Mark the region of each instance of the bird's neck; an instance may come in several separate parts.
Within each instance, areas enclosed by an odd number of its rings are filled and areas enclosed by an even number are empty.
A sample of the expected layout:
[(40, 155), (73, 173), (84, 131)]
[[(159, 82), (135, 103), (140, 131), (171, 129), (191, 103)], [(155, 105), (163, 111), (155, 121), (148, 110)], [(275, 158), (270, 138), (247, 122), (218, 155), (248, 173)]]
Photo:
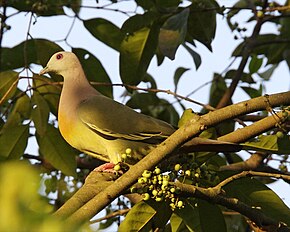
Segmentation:
[(83, 70), (81, 68), (77, 68), (75, 69), (71, 69), (69, 73), (63, 73), (64, 81), (60, 99), (59, 109), (63, 107), (65, 109), (75, 110), (78, 104), (92, 96), (98, 95), (100, 93), (92, 87), (86, 77)]

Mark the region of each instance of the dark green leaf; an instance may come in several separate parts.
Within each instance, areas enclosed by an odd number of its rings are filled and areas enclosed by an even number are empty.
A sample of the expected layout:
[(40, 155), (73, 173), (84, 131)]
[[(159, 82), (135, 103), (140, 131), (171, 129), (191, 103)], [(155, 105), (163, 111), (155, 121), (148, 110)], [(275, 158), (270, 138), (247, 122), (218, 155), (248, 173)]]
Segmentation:
[(198, 207), (200, 220), (201, 226), (203, 232), (212, 232), (214, 227), (215, 232), (216, 231), (226, 231), (226, 226), (224, 218), (222, 213), (219, 207), (206, 201), (199, 199), (198, 202)]
[[(242, 73), (240, 80), (243, 82), (249, 83), (250, 84), (255, 83), (254, 79), (253, 79), (251, 74), (247, 73), (243, 72), (245, 73)], [(237, 70), (229, 70), (226, 74), (224, 78), (227, 79), (233, 79), (235, 78), (237, 74)]]
[(189, 9), (187, 8), (185, 9), (179, 13), (168, 18), (162, 26), (159, 33), (159, 40), (158, 44), (159, 50), (162, 54), (173, 60), (175, 58), (175, 54), (180, 44), (184, 42), (187, 31), (187, 24), (189, 13)]
[(122, 80), (124, 84), (138, 85), (142, 81), (153, 56), (155, 53), (157, 47), (157, 43), (159, 27), (157, 24), (153, 24), (150, 29), (146, 27), (139, 30), (134, 33), (127, 36), (123, 41), (121, 45), (120, 60), (120, 75)]
[(151, 205), (149, 202), (147, 202), (142, 201), (138, 203), (130, 210), (125, 219), (121, 224), (118, 229), (119, 232), (136, 231), (150, 231), (151, 229), (158, 228), (164, 228), (169, 219), (171, 215), (171, 211), (167, 204), (163, 202), (158, 203), (154, 201)]
[(110, 47), (118, 51), (119, 51), (122, 40), (123, 41), (125, 34), (115, 25), (109, 21), (103, 18), (95, 18), (93, 19), (85, 20), (83, 21), (84, 25), (89, 32), (96, 38)]
[(171, 218), (170, 219), (171, 231), (178, 232), (193, 232), (193, 230), (188, 229), (183, 221), (181, 217), (177, 216), (176, 214), (172, 214)]
[(250, 87), (240, 87), (252, 98), (258, 97), (262, 95), (262, 89), (260, 88), (261, 89), (257, 89)]
[(0, 73), (0, 101), (3, 103), (14, 95), (16, 91), (18, 82), (18, 73), (13, 71), (6, 71)]
[(17, 126), (22, 124), (24, 120), (26, 120), (30, 118), (30, 115), (32, 107), (30, 98), (25, 94), (22, 95), (22, 96), (18, 98), (16, 102), (13, 106), (11, 113), (9, 114), (6, 122), (4, 126), (4, 128), (6, 127), (8, 128), (17, 127)]
[(213, 80), (210, 91), (210, 99), (209, 104), (214, 107), (216, 106), (224, 94), (227, 88), (227, 86), (223, 77), (216, 73), (215, 72), (213, 79)]
[(153, 0), (136, 0), (136, 3), (139, 5), (137, 6), (141, 6), (144, 10), (149, 10), (155, 7), (155, 4)]
[(260, 68), (262, 66), (263, 60), (262, 58), (258, 58), (257, 56), (252, 56), (249, 66), (250, 75), (251, 74), (256, 73)]
[(18, 159), (23, 155), (26, 148), (29, 136), (29, 124), (25, 125), (15, 125), (5, 126), (0, 132), (0, 157), (4, 158), (13, 159)]
[(57, 116), (57, 111), (59, 103), (59, 99), (61, 90), (61, 86), (57, 85), (54, 85), (50, 78), (44, 77), (37, 75), (35, 75), (33, 81), (33, 86), (39, 94), (41, 94), (48, 104), (52, 113), (56, 116)]
[(142, 81), (146, 83), (150, 83), (151, 87), (150, 85), (150, 88), (155, 89), (157, 88), (157, 85), (155, 80), (150, 74), (146, 73)]
[(39, 137), (41, 136), (37, 136), (37, 141), (39, 145), (40, 154), (51, 164), (56, 168), (60, 170), (65, 174), (70, 176), (74, 176), (77, 174), (75, 173), (76, 165), (75, 156), (77, 153), (73, 148), (68, 145), (62, 137), (59, 131), (51, 125), (48, 124), (47, 127), (46, 131), (45, 136)]
[[(17, 68), (26, 67), (33, 63), (38, 64), (45, 66), (51, 55), (55, 53), (62, 50), (58, 45), (50, 41), (43, 39), (32, 39), (21, 43), (12, 48), (2, 48), (1, 70), (12, 70)], [(25, 47), (26, 53), (23, 52)]]
[(42, 136), (45, 134), (48, 122), (49, 114), (50, 110), (48, 105), (45, 99), (36, 91), (35, 90), (32, 96), (33, 110), (32, 108), (31, 116), (35, 126), (37, 134), (41, 136)]
[[(190, 8), (190, 14), (188, 18), (188, 30), (189, 38), (191, 38), (197, 40), (206, 46), (210, 51), (212, 50), (211, 45), (211, 43), (215, 36), (216, 26), (216, 11), (214, 10), (209, 11), (203, 9), (211, 9), (218, 8), (218, 7), (217, 3), (213, 0), (193, 0), (191, 5)], [(190, 40), (187, 41), (190, 42)]]
[(158, 15), (154, 12), (148, 11), (150, 12), (146, 12), (143, 14), (137, 14), (127, 19), (123, 24), (121, 29), (124, 33), (128, 33), (131, 34), (145, 27), (150, 27), (155, 20), (156, 20)]
[(193, 59), (196, 69), (196, 70), (200, 67), (201, 63), (201, 56), (191, 48), (185, 43), (183, 45), (185, 49), (189, 52)]
[(229, 183), (226, 187), (225, 185), (225, 190), (228, 196), (228, 197), (232, 197), (237, 198), (251, 207), (259, 207), (266, 215), (279, 221), (284, 222), (289, 225), (290, 223), (290, 210), (278, 196), (270, 189), (265, 185), (261, 183), (257, 180), (252, 178), (242, 178)]
[(167, 12), (169, 11), (174, 12), (177, 8), (181, 1), (179, 0), (155, 0), (157, 8), (161, 11), (167, 11)]
[(283, 57), (287, 63), (290, 70), (290, 49), (288, 49), (284, 51), (283, 56)]
[(191, 70), (188, 68), (180, 67), (176, 69), (174, 76), (174, 81), (175, 89), (175, 93), (177, 90), (177, 86), (181, 77), (186, 71)]
[(183, 221), (188, 229), (191, 231), (198, 232), (202, 232), (200, 222), (199, 211), (197, 207), (196, 203), (189, 199), (189, 200), (186, 201), (185, 206), (184, 208), (179, 209), (175, 210), (175, 214), (179, 216)]
[[(83, 49), (79, 48), (73, 48), (73, 50), (72, 50), (78, 57), (79, 58), (85, 72), (86, 76), (87, 77), (89, 81), (100, 82), (104, 83), (111, 84), (111, 81), (106, 71), (99, 60), (92, 54), (89, 52)], [(96, 89), (103, 94), (107, 96), (112, 98), (113, 96), (113, 90), (111, 85), (106, 86), (98, 85), (100, 86), (95, 86)]]

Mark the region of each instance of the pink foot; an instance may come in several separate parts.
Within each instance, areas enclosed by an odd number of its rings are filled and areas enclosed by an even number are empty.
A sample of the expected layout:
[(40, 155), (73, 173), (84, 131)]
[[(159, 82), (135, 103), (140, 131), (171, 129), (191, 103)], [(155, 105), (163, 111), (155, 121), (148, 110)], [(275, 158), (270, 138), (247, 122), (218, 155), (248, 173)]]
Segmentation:
[(101, 165), (94, 169), (94, 171), (101, 172), (105, 172), (116, 173), (115, 169), (114, 171), (115, 164), (111, 163), (106, 163), (102, 165)]

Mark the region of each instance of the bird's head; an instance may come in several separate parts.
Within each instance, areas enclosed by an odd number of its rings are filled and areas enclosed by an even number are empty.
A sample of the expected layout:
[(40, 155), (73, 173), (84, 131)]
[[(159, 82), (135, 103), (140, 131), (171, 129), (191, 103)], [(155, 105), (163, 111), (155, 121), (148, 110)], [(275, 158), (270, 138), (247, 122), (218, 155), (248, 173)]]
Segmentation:
[(77, 67), (80, 65), (79, 61), (77, 57), (74, 53), (70, 52), (60, 51), (62, 52), (58, 52), (53, 55), (52, 56), (45, 67), (40, 71), (39, 75), (42, 75), (49, 72), (52, 72), (63, 76), (63, 74), (69, 70), (74, 69), (72, 68)]

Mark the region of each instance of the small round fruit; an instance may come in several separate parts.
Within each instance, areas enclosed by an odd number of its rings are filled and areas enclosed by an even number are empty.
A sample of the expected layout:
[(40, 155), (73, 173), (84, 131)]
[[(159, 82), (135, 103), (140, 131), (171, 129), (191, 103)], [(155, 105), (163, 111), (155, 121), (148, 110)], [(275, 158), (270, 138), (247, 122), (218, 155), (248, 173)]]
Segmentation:
[(179, 171), (181, 169), (181, 165), (180, 164), (176, 164), (174, 168), (175, 171)]
[(151, 176), (151, 171), (145, 170), (144, 171), (142, 175), (142, 176), (146, 178), (150, 178)]
[(277, 137), (279, 138), (283, 138), (284, 137), (284, 133), (280, 131), (279, 130), (276, 134)]
[(133, 151), (132, 150), (131, 148), (127, 148), (125, 151), (126, 154), (129, 154)]
[(121, 155), (122, 160), (125, 160), (127, 158), (127, 154), (124, 153), (122, 154)]
[(177, 207), (181, 208), (184, 204), (183, 201), (180, 200), (179, 202), (178, 200)]
[(149, 201), (150, 197), (149, 193), (144, 193), (143, 195), (142, 193), (143, 200), (147, 201), (148, 199)]
[(115, 172), (116, 171), (120, 171), (121, 170), (121, 166), (118, 164), (117, 163), (114, 167)]
[(155, 168), (154, 173), (158, 175), (162, 172), (161, 171), (160, 168)]
[(191, 171), (190, 170), (186, 170), (185, 173), (186, 176), (191, 176)]

